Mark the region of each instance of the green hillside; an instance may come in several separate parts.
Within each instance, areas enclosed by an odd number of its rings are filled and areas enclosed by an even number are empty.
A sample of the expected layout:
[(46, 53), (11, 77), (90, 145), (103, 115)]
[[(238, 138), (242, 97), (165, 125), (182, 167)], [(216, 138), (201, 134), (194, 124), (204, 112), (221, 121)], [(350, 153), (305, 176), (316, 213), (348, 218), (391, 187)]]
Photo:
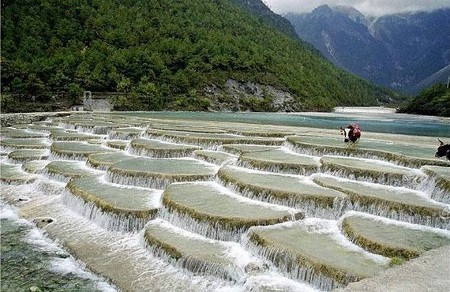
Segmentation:
[[(267, 23), (230, 0), (203, 1), (199, 0), (116, 0), (23, 0), (13, 1), (2, 1), (1, 30), (1, 42), (2, 106), (5, 111), (5, 100), (10, 104), (36, 96), (36, 102), (53, 103), (69, 98), (74, 103), (84, 90), (96, 92), (121, 92), (115, 100), (115, 108), (130, 110), (206, 110), (212, 106), (212, 101), (206, 93), (205, 87), (213, 85), (222, 88), (227, 80), (249, 81), (272, 86), (291, 93), (295, 99), (294, 110), (328, 110), (337, 105), (376, 105), (378, 100), (389, 101), (391, 93), (372, 85), (336, 68), (303, 43), (271, 27)], [(257, 107), (252, 107), (248, 99), (243, 101), (242, 106), (259, 110), (271, 110), (271, 95), (267, 94)]]
[(295, 29), (289, 21), (289, 20), (277, 14), (270, 10), (270, 8), (265, 5), (262, 0), (231, 0), (236, 4), (246, 9), (249, 13), (258, 17), (271, 26), (277, 29), (294, 38), (299, 39), (298, 35), (295, 31)]
[(428, 115), (441, 116), (450, 117), (450, 90), (446, 84), (436, 84), (424, 90), (418, 95), (413, 98), (407, 103), (399, 109), (399, 112), (406, 113)]

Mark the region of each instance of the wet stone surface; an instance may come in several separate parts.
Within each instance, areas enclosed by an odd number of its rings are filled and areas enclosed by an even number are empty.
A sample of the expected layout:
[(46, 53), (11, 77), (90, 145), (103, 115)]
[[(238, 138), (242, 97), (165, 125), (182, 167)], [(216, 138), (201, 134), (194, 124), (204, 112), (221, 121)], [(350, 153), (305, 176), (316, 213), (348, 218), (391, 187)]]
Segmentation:
[[(346, 145), (335, 128), (322, 129), (291, 126), (292, 121), (312, 119), (293, 114), (213, 113), (212, 119), (201, 119), (209, 113), (93, 113), (77, 112), (30, 124), (8, 125), (1, 134), (0, 176), (1, 198), (25, 224), (17, 224), (2, 217), (1, 291), (117, 291), (88, 272), (60, 267), (67, 260), (74, 260), (115, 284), (118, 291), (197, 291), (201, 292), (220, 291), (328, 291), (375, 277), (379, 271), (390, 271), (394, 265), (406, 265), (425, 254), (449, 245), (450, 213), (449, 161), (435, 158), (435, 141), (426, 136), (382, 134), (365, 131), (361, 142)], [(49, 237), (45, 244), (37, 245), (28, 240), (32, 227)], [(238, 122), (220, 119), (221, 115), (239, 116)], [(61, 245), (61, 249), (50, 249), (52, 240)], [(277, 119), (291, 120), (283, 126)], [(177, 115), (191, 117), (178, 120)], [(263, 124), (273, 118), (272, 124)], [(258, 119), (246, 120), (256, 115)]]
[(93, 280), (81, 277), (72, 272), (57, 272), (51, 270), (52, 261), (61, 262), (69, 260), (70, 255), (62, 250), (46, 250), (32, 245), (26, 242), (26, 238), (32, 230), (31, 226), (22, 224), (6, 219), (1, 219), (1, 266), (2, 270), (1, 275), (1, 291), (86, 291), (102, 291)]

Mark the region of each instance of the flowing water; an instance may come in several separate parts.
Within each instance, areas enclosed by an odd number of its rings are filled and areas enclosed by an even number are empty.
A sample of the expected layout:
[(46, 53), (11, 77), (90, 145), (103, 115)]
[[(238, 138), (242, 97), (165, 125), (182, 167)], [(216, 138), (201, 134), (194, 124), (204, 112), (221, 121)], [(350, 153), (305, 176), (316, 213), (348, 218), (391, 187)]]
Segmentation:
[[(389, 269), (392, 259), (408, 260), (427, 250), (450, 243), (450, 162), (434, 157), (438, 138), (450, 140), (450, 120), (431, 117), (399, 115), (384, 110), (358, 111), (342, 109), (332, 114), (315, 113), (291, 114), (259, 113), (193, 113), (189, 112), (77, 113), (67, 117), (4, 128), (1, 134), (1, 214), (2, 264), (1, 291), (328, 291), (374, 275), (377, 271)], [(358, 122), (363, 130), (362, 140), (355, 145), (345, 145), (337, 129), (352, 122)]]

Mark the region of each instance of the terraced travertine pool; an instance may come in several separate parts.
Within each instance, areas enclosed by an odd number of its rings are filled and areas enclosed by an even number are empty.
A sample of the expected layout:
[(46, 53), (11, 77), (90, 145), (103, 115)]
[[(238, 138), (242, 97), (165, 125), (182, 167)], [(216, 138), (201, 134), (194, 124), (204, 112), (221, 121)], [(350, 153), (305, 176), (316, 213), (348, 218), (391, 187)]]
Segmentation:
[[(59, 277), (47, 289), (85, 284), (88, 290), (109, 291), (329, 291), (374, 275), (418, 256), (424, 252), (450, 243), (450, 162), (435, 157), (436, 138), (364, 132), (360, 144), (349, 146), (344, 144), (337, 129), (320, 129), (283, 125), (187, 119), (180, 119), (171, 114), (127, 114), (75, 113), (68, 116), (25, 125), (3, 126), (1, 134), (1, 203), (16, 211), (19, 217), (54, 242), (93, 274), (89, 277), (73, 273), (66, 279), (76, 284), (62, 284)], [(27, 289), (47, 282), (48, 273), (34, 271), (35, 283), (27, 279), (22, 283), (9, 273), (2, 273), (2, 289)], [(38, 265), (54, 271), (54, 254), (47, 260), (44, 251)], [(8, 255), (2, 262), (2, 269), (19, 265), (21, 261)]]

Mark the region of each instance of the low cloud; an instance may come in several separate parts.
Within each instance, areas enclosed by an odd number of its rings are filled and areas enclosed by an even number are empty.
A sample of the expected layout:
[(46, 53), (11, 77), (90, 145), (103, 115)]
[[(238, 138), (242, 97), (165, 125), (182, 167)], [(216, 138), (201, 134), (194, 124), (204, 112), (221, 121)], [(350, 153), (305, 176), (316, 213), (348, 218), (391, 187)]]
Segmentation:
[(351, 6), (357, 9), (364, 14), (370, 16), (379, 16), (389, 14), (400, 13), (404, 12), (425, 11), (434, 10), (440, 8), (450, 8), (450, 0), (435, 0), (431, 1), (415, 0), (263, 0), (264, 3), (276, 13), (281, 14), (292, 12), (301, 13), (310, 12), (318, 6), (326, 4), (332, 6), (338, 5)]

